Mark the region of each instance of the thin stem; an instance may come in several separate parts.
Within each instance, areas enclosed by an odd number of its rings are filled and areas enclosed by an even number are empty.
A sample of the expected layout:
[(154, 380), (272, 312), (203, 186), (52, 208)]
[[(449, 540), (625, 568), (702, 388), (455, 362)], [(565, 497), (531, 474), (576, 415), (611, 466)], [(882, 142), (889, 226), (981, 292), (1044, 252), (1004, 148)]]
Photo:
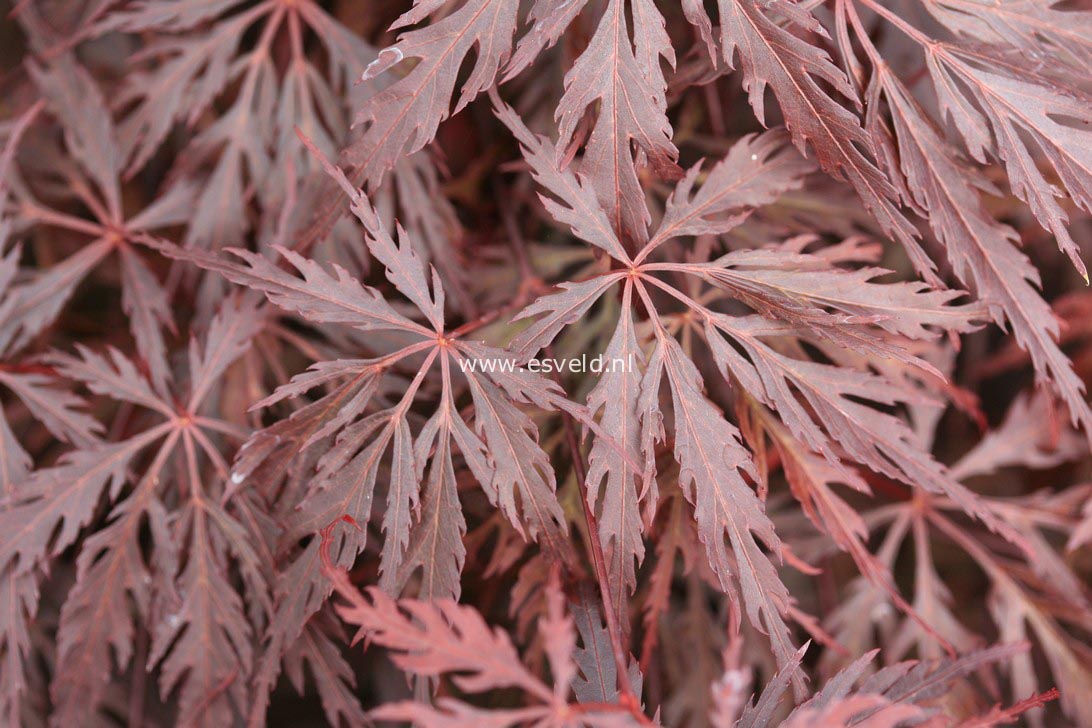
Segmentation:
[(245, 440), (249, 437), (251, 433), (249, 429), (218, 419), (201, 416), (195, 416), (193, 419), (194, 424), (202, 428), (207, 428), (238, 440)]
[(859, 0), (866, 6), (889, 22), (906, 35), (922, 46), (926, 47), (934, 45), (936, 41), (929, 37), (888, 9), (874, 0)]
[(99, 238), (105, 235), (107, 231), (103, 225), (71, 215), (46, 208), (40, 207), (32, 203), (26, 203), (23, 207), (23, 215), (39, 224), (48, 225)]
[(712, 318), (712, 313), (709, 309), (669, 284), (652, 276), (642, 276), (642, 279), (647, 281), (670, 295), (687, 306), (691, 310), (707, 319)]
[[(878, 52), (863, 23), (857, 10), (854, 0), (838, 0), (837, 7), (840, 16), (846, 18), (852, 26), (861, 45), (872, 64), (878, 71), (882, 67), (886, 67), (886, 63)], [(847, 42), (847, 54), (853, 51)]]
[[(580, 488), (584, 516), (588, 531), (589, 548), (602, 600), (615, 663), (620, 700), (623, 704), (631, 707), (639, 705), (628, 683), (628, 669), (626, 664), (624, 642), (607, 579), (606, 561), (599, 536), (599, 529), (597, 519), (588, 501), (586, 481), (586, 470), (571, 417), (563, 415), (562, 419), (567, 443), (570, 450), (573, 468)], [(562, 386), (558, 372), (554, 370), (553, 377), (558, 386)], [(553, 356), (552, 347), (546, 347), (549, 354)]]
[(420, 368), (401, 399), (395, 408), (395, 413), (391, 418), (403, 416), (412, 404), (417, 391), (422, 383), (426, 374), (430, 369), (440, 350), (437, 346), (429, 351), (425, 361)]
[(190, 497), (192, 503), (199, 508), (204, 509), (204, 491), (201, 485), (200, 471), (197, 463), (196, 448), (192, 434), (191, 428), (187, 426), (181, 429)]
[[(223, 457), (208, 437), (199, 426), (195, 426), (189, 429), (197, 445), (203, 450), (217, 472), (218, 476), (224, 479), (228, 479), (230, 474), (230, 468)], [(193, 425), (197, 425), (196, 420)]]

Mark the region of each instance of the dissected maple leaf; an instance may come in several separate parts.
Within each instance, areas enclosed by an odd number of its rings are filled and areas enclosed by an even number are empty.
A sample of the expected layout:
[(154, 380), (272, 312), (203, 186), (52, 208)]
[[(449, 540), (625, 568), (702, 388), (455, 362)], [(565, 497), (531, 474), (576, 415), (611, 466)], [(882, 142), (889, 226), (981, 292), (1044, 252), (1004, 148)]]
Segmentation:
[[(775, 410), (795, 437), (842, 469), (844, 457), (927, 490), (949, 494), (969, 511), (1003, 532), (1006, 526), (916, 444), (911, 429), (895, 416), (860, 403), (863, 399), (883, 406), (920, 398), (882, 375), (810, 361), (801, 352), (781, 354), (776, 345), (759, 343), (767, 337), (807, 340), (812, 345), (830, 343), (931, 367), (890, 347), (886, 337), (872, 332), (873, 327), (910, 339), (929, 339), (939, 331), (971, 331), (978, 308), (950, 306), (955, 293), (931, 291), (924, 284), (871, 284), (881, 269), (841, 270), (822, 257), (812, 258), (788, 249), (734, 252), (707, 264), (647, 262), (646, 257), (657, 244), (690, 229), (701, 233), (718, 222), (686, 223), (705, 214), (721, 217), (718, 230), (745, 216), (752, 206), (769, 200), (773, 193), (760, 182), (754, 191), (724, 174), (712, 174), (692, 202), (693, 173), (683, 180), (662, 224), (671, 232), (654, 234), (647, 247), (631, 259), (605, 224), (602, 208), (596, 208), (581, 177), (556, 168), (546, 140), (530, 133), (509, 107), (498, 106), (497, 113), (519, 138), (538, 182), (565, 205), (547, 199), (545, 204), (579, 235), (611, 254), (629, 271), (611, 271), (541, 299), (521, 315), (541, 317), (512, 343), (524, 355), (538, 350), (588, 309), (611, 285), (623, 283), (622, 316), (608, 352), (632, 357), (641, 351), (634, 342), (624, 343), (637, 297), (651, 317), (652, 340), (643, 355), (644, 373), (630, 372), (614, 392), (629, 390), (615, 406), (631, 406), (629, 418), (605, 411), (603, 422), (614, 437), (650, 462), (653, 444), (661, 437), (659, 391), (665, 377), (671, 392), (676, 456), (680, 465), (680, 483), (694, 507), (699, 533), (724, 589), (733, 591), (730, 574), (739, 581), (751, 623), (769, 634), (780, 663), (785, 664), (793, 652), (783, 618), (790, 610), (790, 597), (758, 541), (776, 553), (781, 543), (746, 477), (758, 477), (738, 431), (705, 395), (702, 376), (659, 316), (653, 294), (666, 293), (698, 319), (693, 326), (707, 341), (723, 375)], [(616, 467), (610, 470), (592, 468), (597, 479), (610, 472), (600, 534), (613, 555), (613, 584), (633, 584), (632, 562), (640, 556), (635, 477)], [(756, 316), (732, 316), (712, 309), (656, 276), (659, 272), (689, 275), (756, 311)], [(809, 168), (802, 164), (782, 183), (789, 186)], [(597, 506), (598, 482), (589, 487), (589, 505)], [(596, 411), (603, 406), (594, 389), (589, 404)], [(739, 151), (721, 165), (739, 165)], [(732, 187), (721, 196), (718, 186)]]
[[(384, 530), (389, 530), (384, 572), (393, 580), (408, 541), (410, 509), (417, 510), (420, 471), (425, 461), (416, 462), (408, 410), (425, 376), (437, 360), (442, 366), (444, 391), (441, 395), (441, 411), (421, 429), (426, 434), (425, 453), (431, 436), (455, 441), (487, 492), (519, 528), (560, 548), (561, 520), (545, 456), (535, 457), (536, 443), (529, 437), (530, 421), (520, 414), (514, 403), (542, 404), (556, 401), (556, 386), (527, 372), (478, 371), (452, 364), (467, 359), (508, 361), (505, 352), (458, 339), (444, 329), (444, 294), (434, 271), (430, 282), (422, 263), (402, 235), (401, 244), (395, 242), (365, 198), (341, 176), (340, 183), (353, 200), (353, 210), (365, 228), (373, 255), (385, 265), (390, 282), (421, 311), (429, 326), (422, 325), (395, 310), (375, 289), (363, 285), (338, 266), (332, 274), (319, 264), (284, 249), (280, 252), (304, 278), (292, 275), (257, 254), (236, 250), (240, 262), (164, 247), (168, 254), (191, 261), (265, 294), (275, 304), (316, 322), (345, 324), (363, 331), (394, 331), (406, 336), (406, 343), (375, 359), (335, 362), (304, 374), (261, 404), (266, 405), (306, 391), (335, 377), (349, 381), (341, 385), (340, 400), (351, 386), (354, 395), (302, 444), (306, 446), (345, 428), (321, 461), (312, 500), (290, 528), (295, 535), (313, 533), (336, 517), (348, 514), (362, 524), (370, 519), (370, 497), (383, 455), (391, 448), (391, 482)], [(385, 373), (401, 361), (419, 355), (425, 359), (406, 392), (395, 406), (369, 413), (369, 403)], [(455, 408), (452, 370), (457, 368), (466, 379), (476, 404), (474, 428), (469, 427)], [(248, 472), (236, 469), (234, 477), (245, 478)]]
[[(243, 676), (249, 669), (248, 624), (239, 596), (222, 575), (227, 558), (236, 560), (250, 588), (249, 597), (263, 601), (265, 588), (245, 532), (219, 502), (216, 483), (209, 484), (201, 459), (207, 459), (222, 486), (227, 476), (226, 464), (215, 443), (222, 426), (202, 411), (212, 386), (229, 364), (240, 355), (255, 332), (255, 309), (228, 304), (210, 326), (204, 350), (192, 343), (189, 393), (181, 400), (139, 373), (134, 364), (116, 349), (104, 355), (82, 348), (77, 358), (58, 354), (55, 365), (71, 380), (83, 382), (93, 392), (152, 412), (161, 422), (118, 442), (97, 443), (65, 455), (60, 464), (33, 472), (18, 500), (0, 516), (9, 537), (0, 548), (0, 562), (19, 575), (41, 567), (76, 540), (81, 529), (89, 524), (103, 495), (114, 504), (106, 526), (88, 538), (79, 560), (77, 581), (62, 613), (58, 641), (63, 663), (53, 681), (52, 694), (59, 714), (76, 719), (96, 711), (110, 677), (110, 652), (119, 671), (132, 660), (133, 608), (142, 620), (180, 599), (177, 616), (161, 623), (153, 639), (154, 661), (167, 654), (161, 691), (165, 695), (182, 682), (180, 705), (191, 721), (206, 716), (216, 721), (231, 713), (225, 695), (241, 706), (242, 680), (223, 694), (212, 689), (229, 675)], [(179, 510), (180, 522), (172, 524), (162, 491), (174, 467), (180, 468), (187, 497)], [(139, 544), (144, 523), (155, 541), (157, 555), (149, 563)], [(129, 475), (143, 454), (154, 453), (138, 479)], [(223, 629), (235, 636), (235, 643), (223, 642)]]
[[(1061, 707), (1077, 717), (1083, 716), (1084, 705), (1065, 696), (1089, 684), (1090, 674), (1083, 666), (1086, 647), (1066, 640), (1063, 621), (1088, 622), (1076, 616), (1086, 609), (1088, 595), (1071, 570), (1046, 544), (1045, 534), (1056, 529), (1065, 533), (1073, 522), (1062, 514), (1077, 513), (1085, 493), (1079, 488), (1053, 495), (1045, 493), (1019, 504), (999, 497), (982, 498), (984, 504), (1015, 532), (1020, 544), (993, 547), (1007, 556), (989, 550), (953, 520), (956, 506), (946, 499), (920, 496), (889, 512), (878, 522), (863, 514), (871, 529), (887, 527), (887, 535), (876, 560), (889, 564), (903, 540), (911, 539), (919, 559), (914, 582), (914, 610), (925, 619), (924, 624), (906, 624), (899, 646), (904, 650), (916, 643), (921, 653), (940, 655), (939, 640), (967, 648), (981, 640), (966, 628), (953, 610), (952, 595), (932, 562), (931, 554), (940, 539), (952, 540), (991, 582), (991, 615), (1004, 642), (1022, 642), (1034, 636), (1049, 662), (1062, 689)], [(1043, 396), (1030, 403), (1022, 398), (1013, 405), (1013, 414), (1004, 425), (953, 465), (951, 472), (955, 477), (970, 478), (1008, 467), (1048, 467), (1086, 452), (1082, 439), (1073, 431), (1059, 433), (1054, 444), (1028, 439), (1020, 417), (1029, 407), (1039, 412), (1040, 423), (1049, 401)], [(845, 622), (849, 610), (858, 615), (863, 607), (879, 616), (884, 595), (868, 588), (833, 616), (832, 623), (839, 638), (857, 644), (865, 621)], [(1016, 694), (1030, 695), (1039, 691), (1029, 654), (1012, 658), (1011, 678)]]
[(49, 107), (72, 132), (66, 133), (66, 144), (79, 166), (68, 171), (68, 181), (76, 197), (94, 213), (94, 222), (43, 205), (24, 188), (18, 195), (18, 214), (27, 223), (50, 226), (93, 238), (78, 252), (13, 289), (10, 316), (0, 327), (0, 337), (11, 340), (17, 346), (25, 343), (54, 321), (80, 282), (112, 252), (117, 250), (122, 281), (122, 308), (129, 317), (137, 349), (158, 385), (164, 385), (169, 376), (163, 330), (173, 328), (166, 291), (132, 243), (143, 233), (177, 225), (186, 220), (194, 197), (194, 186), (182, 183), (134, 215), (126, 215), (121, 204), (120, 168), (122, 160), (114, 128), (102, 96), (91, 77), (69, 56), (60, 57), (49, 69), (32, 67), (32, 74), (49, 102)]

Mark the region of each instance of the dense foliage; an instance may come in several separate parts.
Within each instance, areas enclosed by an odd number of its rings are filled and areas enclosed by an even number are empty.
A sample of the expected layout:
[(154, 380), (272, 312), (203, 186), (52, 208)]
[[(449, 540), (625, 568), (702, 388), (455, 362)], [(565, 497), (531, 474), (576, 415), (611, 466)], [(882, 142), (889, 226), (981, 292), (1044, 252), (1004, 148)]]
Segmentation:
[(0, 53), (0, 723), (19, 726), (409, 724), (429, 726), (894, 726), (1092, 725), (1092, 407), (1092, 301), (1082, 256), (1092, 229), (1092, 10), (1052, 0), (25, 0), (5, 8)]

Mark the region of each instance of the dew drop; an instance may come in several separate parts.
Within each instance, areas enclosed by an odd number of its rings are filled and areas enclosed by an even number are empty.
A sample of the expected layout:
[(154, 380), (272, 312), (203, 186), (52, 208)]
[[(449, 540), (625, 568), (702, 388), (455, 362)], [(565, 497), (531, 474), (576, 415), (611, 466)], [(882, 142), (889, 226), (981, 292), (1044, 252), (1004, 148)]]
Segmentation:
[(375, 77), (392, 66), (400, 62), (404, 59), (404, 54), (400, 48), (392, 46), (381, 51), (376, 59), (369, 63), (361, 77), (361, 81), (366, 81)]

